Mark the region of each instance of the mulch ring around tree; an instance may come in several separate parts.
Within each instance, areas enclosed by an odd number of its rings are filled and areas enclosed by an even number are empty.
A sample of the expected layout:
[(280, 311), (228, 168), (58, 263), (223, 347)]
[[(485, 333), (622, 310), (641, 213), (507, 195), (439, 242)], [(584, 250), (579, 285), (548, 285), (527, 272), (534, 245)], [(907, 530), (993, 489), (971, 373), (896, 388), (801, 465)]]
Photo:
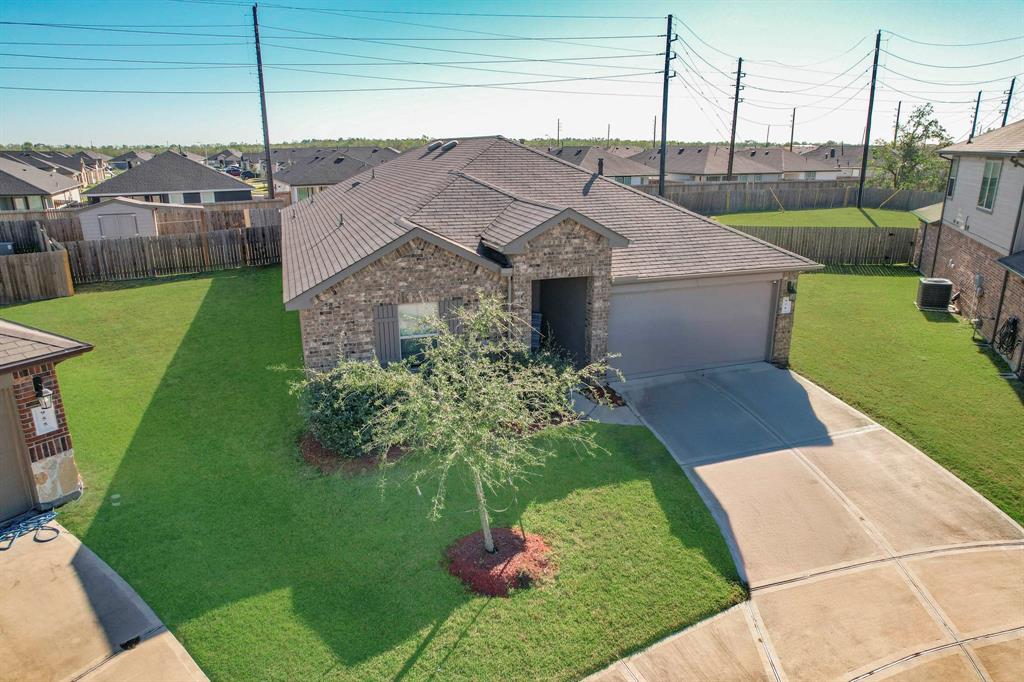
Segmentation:
[[(380, 467), (379, 457), (375, 455), (365, 455), (357, 457), (345, 457), (335, 451), (324, 446), (311, 433), (305, 432), (299, 440), (299, 446), (304, 460), (324, 474), (333, 474), (339, 471), (348, 476), (353, 476), (376, 470)], [(405, 454), (404, 450), (394, 446), (388, 453), (387, 460), (393, 461), (398, 459)]]
[(496, 528), (491, 531), (496, 551), (492, 554), (484, 551), (482, 530), (461, 538), (448, 547), (446, 551), (449, 572), (460, 579), (473, 591), (484, 595), (506, 597), (512, 589), (524, 589), (554, 576), (558, 569), (551, 558), (551, 551), (541, 536), (528, 533), (524, 536), (520, 529)]

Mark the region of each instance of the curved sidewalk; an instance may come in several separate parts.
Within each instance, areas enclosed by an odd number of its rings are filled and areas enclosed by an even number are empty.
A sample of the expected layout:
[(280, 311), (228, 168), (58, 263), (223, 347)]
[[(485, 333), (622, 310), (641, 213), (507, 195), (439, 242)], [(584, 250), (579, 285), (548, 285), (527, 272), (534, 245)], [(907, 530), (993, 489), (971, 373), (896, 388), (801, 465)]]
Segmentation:
[(642, 682), (658, 680), (1024, 680), (1024, 529), (972, 489), (908, 443), (802, 377), (764, 364), (626, 383), (615, 386), (643, 422), (665, 443), (713, 512), (752, 596), (749, 601), (670, 637), (594, 675), (591, 680)]

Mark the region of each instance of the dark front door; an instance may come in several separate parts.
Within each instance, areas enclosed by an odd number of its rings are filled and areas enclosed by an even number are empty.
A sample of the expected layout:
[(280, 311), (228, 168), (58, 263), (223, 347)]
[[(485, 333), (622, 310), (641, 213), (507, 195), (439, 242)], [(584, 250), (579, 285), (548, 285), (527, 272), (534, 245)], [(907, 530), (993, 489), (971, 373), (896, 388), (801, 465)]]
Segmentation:
[(0, 522), (29, 510), (35, 505), (29, 486), (27, 467), (24, 457), (24, 452), (20, 445), (21, 432), (15, 414), (14, 401), (9, 376), (0, 376)]

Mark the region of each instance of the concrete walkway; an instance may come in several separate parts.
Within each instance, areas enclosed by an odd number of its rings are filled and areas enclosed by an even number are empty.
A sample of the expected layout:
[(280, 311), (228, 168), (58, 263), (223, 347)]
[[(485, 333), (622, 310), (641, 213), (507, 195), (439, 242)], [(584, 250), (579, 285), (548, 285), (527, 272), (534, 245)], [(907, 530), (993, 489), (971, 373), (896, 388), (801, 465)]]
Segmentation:
[(59, 536), (50, 542), (36, 543), (31, 535), (21, 537), (8, 549), (0, 552), (0, 681), (80, 680), (90, 682), (191, 682), (208, 680), (183, 647), (125, 581), (63, 527)]
[(760, 364), (693, 375), (677, 375), (615, 386), (639, 417), (663, 441), (699, 491), (720, 525), (742, 576), (751, 588), (751, 600), (617, 663), (591, 678), (599, 681), (710, 680), (1011, 680), (1024, 680), (1024, 530), (968, 486), (894, 434), (796, 374)]

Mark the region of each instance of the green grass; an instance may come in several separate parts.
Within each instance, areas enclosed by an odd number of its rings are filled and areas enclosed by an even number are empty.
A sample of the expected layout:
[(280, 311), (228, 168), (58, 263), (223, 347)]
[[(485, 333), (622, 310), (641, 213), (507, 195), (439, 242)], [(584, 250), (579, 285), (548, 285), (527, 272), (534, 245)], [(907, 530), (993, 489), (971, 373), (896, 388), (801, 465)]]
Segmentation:
[(714, 217), (719, 221), (728, 225), (737, 226), (838, 227), (918, 227), (920, 221), (909, 212), (880, 209), (835, 208), (807, 210), (755, 212), (726, 214)]
[(919, 276), (908, 268), (878, 268), (838, 270), (801, 277), (791, 359), (794, 369), (865, 412), (912, 443), (991, 500), (1014, 519), (1024, 524), (1024, 390), (1020, 382), (999, 377), (1008, 367), (993, 353), (972, 343), (970, 326), (945, 313), (918, 312), (913, 303)]
[(429, 521), (429, 491), (397, 486), (381, 491), (376, 473), (350, 478), (318, 475), (299, 459), (295, 442), (302, 427), (286, 385), (294, 374), (270, 368), (301, 363), (297, 315), (283, 311), (278, 267), (104, 288), (82, 288), (76, 296), (3, 309), (3, 316), (92, 342), (97, 350), (60, 365), (60, 377), (86, 492), (82, 500), (62, 509), (60, 520), (129, 581), (214, 679), (566, 679), (579, 677), (744, 598), (720, 531), (683, 473), (653, 436), (643, 427), (590, 426), (610, 453), (587, 459), (561, 452), (514, 500), (495, 499), (496, 525), (519, 523), (548, 539), (561, 570), (554, 582), (502, 600), (474, 597), (441, 567), (443, 547), (478, 527), (470, 489), (455, 480), (445, 518)]

